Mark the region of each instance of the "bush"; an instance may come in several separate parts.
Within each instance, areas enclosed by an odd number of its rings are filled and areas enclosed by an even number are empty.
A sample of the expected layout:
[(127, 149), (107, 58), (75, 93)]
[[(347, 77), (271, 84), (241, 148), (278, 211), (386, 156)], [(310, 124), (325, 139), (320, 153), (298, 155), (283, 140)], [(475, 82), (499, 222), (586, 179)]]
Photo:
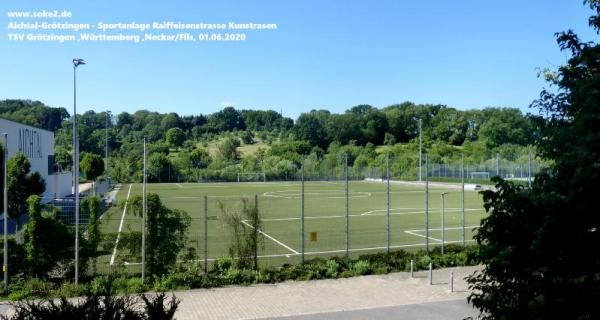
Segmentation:
[(53, 284), (45, 280), (37, 278), (31, 278), (26, 280), (22, 279), (18, 279), (10, 285), (10, 293), (8, 297), (9, 300), (18, 300), (32, 298), (37, 298), (50, 296), (54, 289)]
[(327, 277), (332, 278), (337, 278), (339, 274), (341, 267), (339, 263), (335, 260), (329, 259), (331, 260), (327, 260), (326, 265), (327, 269), (326, 273)]
[(217, 259), (213, 267), (213, 271), (219, 273), (224, 273), (228, 271), (231, 267), (233, 263), (231, 258), (227, 256), (224, 256)]
[(0, 319), (7, 320), (17, 320), (26, 319), (30, 320), (45, 319), (129, 319), (133, 320), (152, 319), (173, 319), (175, 313), (180, 302), (174, 295), (168, 301), (165, 294), (159, 293), (151, 297), (143, 294), (136, 297), (128, 296), (114, 296), (111, 291), (95, 294), (89, 292), (83, 300), (71, 301), (64, 297), (57, 299), (30, 300), (18, 302), (12, 305), (14, 312), (9, 316), (1, 315)]
[(360, 260), (356, 262), (353, 267), (354, 272), (358, 275), (365, 275), (370, 273), (371, 271), (371, 267), (368, 261), (364, 260)]

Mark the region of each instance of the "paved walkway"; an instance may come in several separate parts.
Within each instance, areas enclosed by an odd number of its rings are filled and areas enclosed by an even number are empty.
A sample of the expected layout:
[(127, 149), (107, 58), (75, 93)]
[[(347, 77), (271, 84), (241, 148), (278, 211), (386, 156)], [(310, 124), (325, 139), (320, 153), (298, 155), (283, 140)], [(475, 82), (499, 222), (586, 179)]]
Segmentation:
[[(416, 272), (414, 278), (410, 278), (410, 273), (397, 273), (386, 275), (365, 276), (345, 279), (309, 281), (291, 281), (270, 285), (263, 284), (244, 287), (234, 286), (223, 288), (190, 290), (174, 293), (182, 301), (175, 316), (178, 320), (199, 319), (278, 319), (287, 320), (308, 319), (312, 320), (327, 319), (425, 319), (430, 320), (475, 318), (479, 313), (466, 303), (468, 292), (464, 277), (474, 272), (478, 267), (462, 267), (448, 269), (434, 270), (433, 285), (428, 284), (427, 272)], [(450, 272), (454, 273), (454, 293), (449, 290)], [(11, 308), (5, 303), (0, 303), (0, 314), (4, 314)]]
[[(176, 296), (182, 301), (176, 316), (178, 320), (197, 319), (252, 319), (289, 317), (289, 319), (371, 319), (398, 319), (403, 317), (425, 319), (462, 319), (469, 316), (475, 316), (479, 313), (466, 304), (467, 286), (463, 278), (474, 271), (476, 267), (465, 267), (439, 270), (434, 270), (433, 285), (428, 285), (427, 272), (417, 272), (412, 280), (409, 273), (397, 273), (388, 275), (368, 276), (344, 279), (297, 282), (293, 281), (270, 285), (257, 285), (246, 287), (233, 287), (210, 289), (200, 289), (181, 292), (176, 292)], [(454, 292), (450, 292), (449, 283), (451, 270), (455, 274)]]

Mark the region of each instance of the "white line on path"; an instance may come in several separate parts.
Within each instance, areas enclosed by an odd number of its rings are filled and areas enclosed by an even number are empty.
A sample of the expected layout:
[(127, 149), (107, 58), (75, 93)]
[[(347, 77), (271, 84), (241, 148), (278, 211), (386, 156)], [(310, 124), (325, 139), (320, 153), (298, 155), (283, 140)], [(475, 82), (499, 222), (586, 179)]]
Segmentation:
[[(278, 240), (269, 235), (262, 231), (263, 230), (258, 229), (257, 231), (262, 234), (266, 237), (280, 245), (295, 254), (299, 254), (299, 252), (295, 250)], [(254, 227), (245, 221), (242, 220), (242, 223), (251, 228), (254, 229)]]
[(116, 256), (118, 244), (120, 239), (120, 234), (122, 230), (124, 219), (126, 213), (128, 201), (130, 194), (132, 186), (130, 183), (129, 187), (126, 200), (122, 214), (118, 230), (117, 238), (116, 239), (115, 244), (112, 255), (111, 254), (110, 265), (114, 265), (114, 261)]

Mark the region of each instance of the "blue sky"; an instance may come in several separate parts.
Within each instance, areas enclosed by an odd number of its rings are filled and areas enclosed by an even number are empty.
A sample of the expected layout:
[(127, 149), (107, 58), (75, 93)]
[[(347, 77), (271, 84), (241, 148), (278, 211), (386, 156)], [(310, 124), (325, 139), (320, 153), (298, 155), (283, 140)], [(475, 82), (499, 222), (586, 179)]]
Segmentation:
[[(531, 101), (536, 98), (544, 82), (536, 77), (536, 68), (554, 68), (565, 63), (567, 56), (558, 49), (553, 33), (571, 28), (588, 40), (597, 40), (597, 36), (587, 26), (587, 19), (591, 12), (581, 1), (566, 0), (490, 1), (404, 1), (400, 0), (292, 1), (144, 1), (138, 0), (114, 1), (3, 0), (0, 4), (0, 71), (0, 99), (17, 98), (39, 100), (51, 106), (72, 109), (72, 57), (83, 57), (88, 63), (78, 71), (78, 110), (105, 110), (133, 112), (141, 108), (162, 112), (176, 112), (181, 115), (213, 113), (227, 103), (242, 108), (283, 110), (284, 115), (293, 117), (315, 108), (324, 108), (340, 113), (354, 105), (365, 104), (381, 107), (405, 101), (420, 103), (441, 103), (460, 109), (500, 106), (517, 107), (526, 112)], [(277, 31), (247, 31), (247, 40), (242, 42), (184, 43), (72, 43), (10, 42), (7, 36), (8, 10), (72, 10), (71, 23), (180, 21), (185, 22), (235, 22), (278, 23)]]

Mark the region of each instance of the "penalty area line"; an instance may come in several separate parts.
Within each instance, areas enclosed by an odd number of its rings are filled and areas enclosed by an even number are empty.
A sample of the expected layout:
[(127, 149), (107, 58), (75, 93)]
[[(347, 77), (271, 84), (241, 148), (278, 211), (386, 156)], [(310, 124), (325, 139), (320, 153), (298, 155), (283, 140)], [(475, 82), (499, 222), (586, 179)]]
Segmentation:
[[(273, 241), (295, 254), (300, 254), (299, 252), (293, 249), (282, 242), (278, 240), (259, 229), (257, 229), (258, 232)], [(245, 221), (242, 220), (242, 223), (247, 226), (253, 229), (254, 229), (254, 227)]]
[(122, 230), (124, 219), (126, 212), (127, 208), (128, 200), (129, 199), (132, 186), (130, 183), (129, 187), (126, 200), (122, 214), (122, 215), (119, 226), (114, 248), (111, 256), (110, 263), (111, 266), (114, 265), (115, 257), (116, 257), (118, 244), (120, 239), (120, 235)]

